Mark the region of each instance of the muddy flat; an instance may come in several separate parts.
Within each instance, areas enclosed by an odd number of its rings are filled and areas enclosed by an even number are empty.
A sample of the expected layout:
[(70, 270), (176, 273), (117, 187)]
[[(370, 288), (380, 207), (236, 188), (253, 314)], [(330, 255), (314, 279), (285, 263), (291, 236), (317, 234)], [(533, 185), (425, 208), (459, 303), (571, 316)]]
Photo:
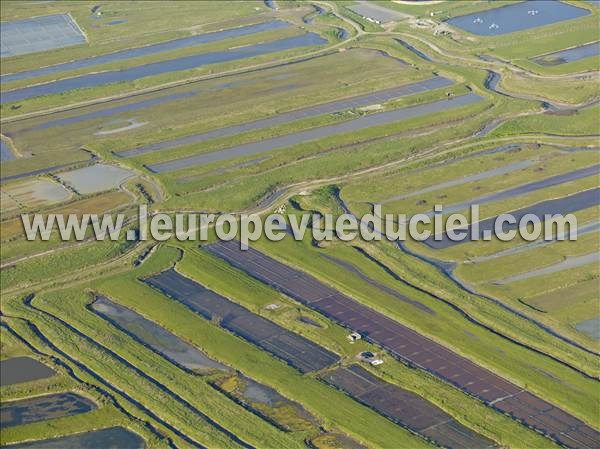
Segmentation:
[(0, 361), (0, 385), (2, 386), (44, 379), (56, 375), (55, 371), (35, 359), (28, 357), (16, 357)]

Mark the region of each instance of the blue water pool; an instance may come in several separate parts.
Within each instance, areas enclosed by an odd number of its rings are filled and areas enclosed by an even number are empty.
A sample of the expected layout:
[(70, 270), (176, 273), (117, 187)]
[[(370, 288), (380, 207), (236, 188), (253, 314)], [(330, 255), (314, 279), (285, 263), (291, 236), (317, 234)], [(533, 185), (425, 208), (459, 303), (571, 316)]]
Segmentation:
[(538, 0), (534, 1), (526, 1), (450, 19), (448, 23), (463, 30), (477, 35), (488, 36), (501, 35), (516, 32), (582, 17), (591, 14), (589, 10), (558, 1), (552, 0)]

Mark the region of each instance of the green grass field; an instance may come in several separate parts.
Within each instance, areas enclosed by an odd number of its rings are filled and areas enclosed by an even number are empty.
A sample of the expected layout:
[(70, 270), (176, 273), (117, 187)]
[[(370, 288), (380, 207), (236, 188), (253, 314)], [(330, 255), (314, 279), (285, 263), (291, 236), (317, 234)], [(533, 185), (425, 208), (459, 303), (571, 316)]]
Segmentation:
[[(375, 1), (377, 5), (406, 14), (405, 18), (377, 23), (349, 9), (356, 2), (279, 0), (271, 7), (264, 1), (92, 2), (2, 2), (1, 21), (6, 22), (53, 14), (70, 14), (85, 35), (88, 43), (2, 59), (2, 76), (211, 32), (280, 20), (288, 27), (3, 83), (2, 92), (94, 73), (124, 70), (198, 54), (222, 53), (311, 32), (321, 36), (325, 43), (53, 94), (0, 105), (2, 138), (14, 160), (1, 160), (0, 255), (0, 360), (27, 355), (55, 369), (57, 376), (0, 387), (1, 403), (51, 393), (74, 392), (92, 400), (99, 408), (82, 414), (2, 428), (1, 446), (121, 426), (142, 437), (148, 449), (201, 448), (426, 449), (437, 444), (320, 380), (330, 370), (355, 364), (433, 404), (464, 426), (504, 449), (541, 449), (562, 447), (557, 441), (417, 365), (405, 363), (366, 337), (351, 344), (348, 329), (209, 253), (200, 241), (129, 241), (123, 232), (139, 234), (138, 205), (147, 204), (149, 216), (182, 212), (282, 214), (288, 218), (308, 213), (364, 216), (380, 203), (383, 215), (428, 213), (436, 203), (448, 207), (481, 200), (480, 220), (598, 187), (598, 173), (533, 188), (526, 186), (598, 165), (598, 56), (553, 66), (536, 63), (536, 57), (597, 41), (598, 8), (590, 2), (565, 1), (590, 12), (582, 18), (498, 36), (476, 36), (449, 25), (447, 19), (503, 6), (511, 2)], [(288, 233), (279, 243), (260, 238), (252, 246), (447, 348), (596, 428), (598, 424), (598, 342), (594, 326), (598, 318), (599, 266), (588, 256), (600, 251), (597, 224), (600, 207), (596, 204), (573, 213), (582, 232), (577, 241), (476, 241), (437, 250), (411, 239), (400, 247), (391, 241), (293, 240)], [(340, 356), (338, 363), (305, 374), (225, 328), (226, 316), (208, 320), (142, 281), (170, 267), (209, 289)], [(286, 145), (156, 174), (148, 166), (335, 125), (390, 111), (449, 100), (472, 93), (482, 97), (477, 103)], [(449, 78), (453, 85), (329, 113), (314, 113), (288, 122), (124, 157), (123, 152), (437, 77)], [(94, 311), (91, 304), (98, 294), (145, 317), (227, 367), (229, 371), (195, 372), (183, 368), (150, 346), (153, 335), (137, 337)], [(26, 240), (21, 214), (123, 214), (126, 220), (119, 240), (97, 240), (89, 228), (81, 241), (64, 239), (53, 229), (48, 240)], [(127, 180), (85, 195), (62, 179), (66, 172), (101, 162), (133, 171)], [(251, 382), (276, 390), (285, 400), (276, 403), (265, 400)], [(374, 367), (359, 357), (367, 350), (385, 363)], [(524, 191), (489, 199), (485, 198), (519, 187)], [(211, 227), (208, 241), (217, 239)]]

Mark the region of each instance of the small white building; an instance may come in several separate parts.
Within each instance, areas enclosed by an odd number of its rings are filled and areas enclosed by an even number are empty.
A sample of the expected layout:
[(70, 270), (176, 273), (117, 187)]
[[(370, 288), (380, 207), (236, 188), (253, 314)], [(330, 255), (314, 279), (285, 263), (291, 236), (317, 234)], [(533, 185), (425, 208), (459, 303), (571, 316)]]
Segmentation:
[(353, 333), (349, 334), (347, 338), (348, 338), (351, 343), (353, 343), (356, 341), (360, 340), (363, 337), (357, 332), (351, 332)]

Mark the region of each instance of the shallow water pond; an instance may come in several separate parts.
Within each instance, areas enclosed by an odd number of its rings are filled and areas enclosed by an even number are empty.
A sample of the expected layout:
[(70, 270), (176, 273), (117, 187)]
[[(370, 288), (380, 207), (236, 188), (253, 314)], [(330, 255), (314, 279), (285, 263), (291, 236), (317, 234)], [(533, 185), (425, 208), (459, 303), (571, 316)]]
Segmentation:
[(10, 385), (20, 383), (44, 379), (56, 375), (55, 371), (37, 360), (30, 357), (16, 357), (0, 361), (0, 386)]
[(96, 164), (94, 165), (58, 174), (57, 177), (74, 188), (79, 194), (88, 194), (95, 193), (116, 188), (120, 185), (127, 179), (135, 175), (133, 172), (127, 169), (111, 165), (103, 164)]
[(0, 408), (0, 428), (9, 427), (41, 421), (84, 413), (96, 408), (96, 404), (90, 400), (77, 394), (70, 392), (47, 395), (15, 401), (3, 402)]
[(216, 371), (229, 371), (229, 368), (211, 359), (199, 350), (157, 324), (145, 318), (141, 315), (106, 298), (99, 295), (91, 306), (94, 311), (111, 321), (142, 342), (176, 363), (191, 370)]
[(15, 184), (6, 187), (2, 187), (3, 199), (5, 195), (17, 204), (26, 207), (32, 207), (56, 203), (66, 201), (71, 197), (71, 193), (63, 186), (56, 182), (46, 179), (35, 179), (23, 183)]
[(584, 333), (590, 337), (596, 340), (600, 340), (600, 316), (592, 319), (580, 322), (576, 326), (577, 330)]
[(219, 389), (278, 426), (288, 431), (301, 431), (310, 429), (319, 426), (317, 420), (311, 415), (299, 404), (288, 399), (280, 394), (274, 389), (253, 380), (242, 375), (235, 375), (222, 378), (215, 381), (214, 385)]
[(525, 1), (449, 19), (448, 23), (461, 29), (477, 35), (488, 36), (501, 35), (543, 26), (585, 16), (590, 14), (589, 10), (558, 1), (552, 0), (538, 0), (534, 2)]
[(81, 433), (58, 438), (28, 442), (12, 445), (4, 446), (8, 449), (112, 449), (144, 449), (146, 445), (143, 439), (138, 435), (122, 427), (111, 427), (111, 428)]

